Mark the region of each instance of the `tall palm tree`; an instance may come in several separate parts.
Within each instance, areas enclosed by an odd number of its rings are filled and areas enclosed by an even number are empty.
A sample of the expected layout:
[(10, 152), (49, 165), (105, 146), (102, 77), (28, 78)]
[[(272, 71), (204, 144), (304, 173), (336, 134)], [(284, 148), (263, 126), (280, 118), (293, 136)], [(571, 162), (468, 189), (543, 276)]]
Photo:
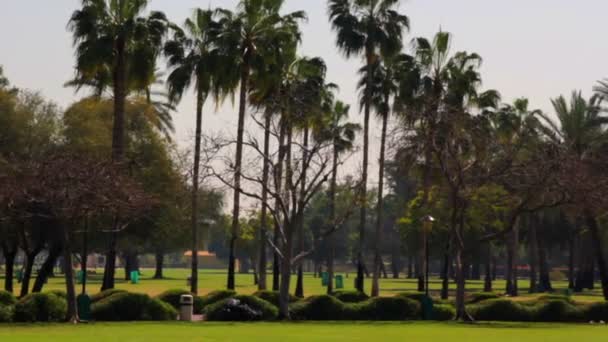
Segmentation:
[(220, 102), (225, 94), (229, 93), (234, 81), (219, 75), (227, 75), (221, 71), (225, 66), (220, 60), (214, 44), (215, 34), (218, 28), (217, 24), (214, 20), (214, 12), (210, 10), (195, 9), (192, 18), (186, 20), (184, 24), (184, 30), (177, 30), (173, 38), (166, 43), (164, 51), (167, 57), (170, 73), (167, 80), (168, 94), (171, 103), (176, 103), (180, 101), (187, 90), (193, 86), (196, 97), (196, 116), (195, 142), (191, 197), (191, 239), (192, 248), (191, 271), (191, 293), (198, 294), (198, 249), (199, 241), (198, 237), (199, 221), (199, 187), (201, 148), (203, 107), (209, 95), (213, 96), (216, 102)]
[[(112, 159), (117, 162), (122, 162), (125, 154), (125, 104), (131, 84), (135, 84), (138, 80), (149, 79), (150, 74), (154, 72), (156, 61), (162, 49), (162, 43), (169, 27), (168, 20), (162, 12), (152, 12), (146, 17), (142, 16), (149, 2), (145, 0), (81, 0), (82, 8), (73, 12), (68, 25), (73, 34), (73, 43), (76, 49), (76, 75), (73, 82), (77, 87), (92, 86), (100, 92), (111, 83), (114, 101), (114, 117), (112, 135)], [(117, 234), (112, 232), (106, 259), (102, 289), (113, 288), (115, 267)]]
[[(332, 169), (329, 190), (329, 205), (328, 230), (333, 229), (337, 219), (336, 214), (336, 201), (337, 181), (338, 167), (340, 155), (354, 148), (354, 143), (357, 132), (361, 130), (360, 125), (351, 122), (347, 122), (350, 106), (341, 101), (335, 101), (332, 92), (327, 92), (325, 97), (323, 123), (317, 125), (315, 132), (315, 139), (320, 140), (332, 141)], [(334, 238), (331, 234), (327, 239), (328, 252), (327, 262), (328, 280), (327, 293), (332, 295), (333, 291), (334, 265)]]
[(224, 63), (234, 67), (233, 71), (238, 73), (240, 87), (236, 153), (234, 165), (234, 192), (232, 217), (227, 288), (235, 289), (235, 244), (238, 236), (240, 207), (241, 170), (243, 149), (243, 138), (247, 101), (247, 96), (252, 70), (264, 62), (265, 57), (274, 55), (268, 51), (277, 40), (285, 40), (289, 41), (298, 40), (300, 35), (298, 25), (299, 21), (305, 19), (305, 14), (301, 12), (295, 12), (284, 15), (280, 13), (285, 0), (240, 0), (236, 13), (223, 9), (217, 10), (220, 31), (218, 35), (218, 42)]
[[(410, 86), (412, 78), (415, 82), (420, 75), (413, 57), (403, 54), (385, 57), (382, 63), (379, 59), (373, 64), (371, 69), (362, 68), (360, 72), (362, 77), (359, 83), (359, 88), (365, 90), (367, 83), (369, 73), (372, 73), (372, 106), (382, 123), (381, 140), (379, 159), (379, 171), (375, 230), (374, 249), (374, 266), (373, 271), (371, 296), (379, 296), (379, 278), (382, 264), (381, 249), (383, 223), (384, 198), (384, 179), (386, 142), (389, 116), (392, 112), (393, 105), (392, 101), (399, 101), (397, 96), (406, 96), (407, 92), (412, 92), (416, 89)], [(362, 102), (366, 97), (362, 96)]]
[[(590, 158), (592, 154), (603, 149), (608, 141), (608, 132), (604, 127), (608, 123), (608, 119), (602, 106), (603, 96), (608, 93), (603, 81), (594, 89), (597, 93), (587, 100), (583, 97), (580, 91), (573, 91), (571, 96), (570, 103), (562, 96), (551, 100), (557, 117), (557, 122), (545, 115), (541, 115), (548, 129), (546, 135), (556, 144), (572, 154), (579, 160), (585, 160)], [(604, 254), (604, 249), (597, 217), (589, 208), (584, 208), (583, 215), (586, 225), (590, 232), (596, 260), (600, 275), (604, 297), (608, 301), (608, 266)]]
[[(396, 9), (399, 4), (399, 0), (329, 0), (329, 19), (333, 29), (337, 35), (336, 43), (339, 49), (348, 57), (359, 55), (363, 55), (366, 61), (367, 70), (372, 70), (371, 66), (375, 63), (379, 56), (390, 56), (401, 50), (403, 32), (410, 27), (408, 17), (399, 13)], [(367, 199), (367, 194), (369, 131), (369, 123), (372, 98), (372, 91), (373, 73), (369, 72), (367, 79), (364, 99), (363, 165), (360, 198)], [(366, 226), (367, 205), (364, 200), (360, 209), (359, 232), (359, 243), (357, 255), (357, 269), (356, 288), (360, 291), (364, 291), (364, 276), (363, 253), (365, 224)]]

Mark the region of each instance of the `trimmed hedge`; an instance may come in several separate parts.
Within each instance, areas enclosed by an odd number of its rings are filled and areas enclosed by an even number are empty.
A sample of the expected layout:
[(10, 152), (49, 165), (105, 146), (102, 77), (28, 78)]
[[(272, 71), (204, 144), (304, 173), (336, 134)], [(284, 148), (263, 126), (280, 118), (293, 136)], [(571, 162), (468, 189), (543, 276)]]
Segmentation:
[(33, 293), (22, 298), (15, 304), (13, 321), (20, 322), (57, 322), (66, 320), (67, 310), (67, 303), (65, 299), (49, 292), (50, 293)]
[(456, 313), (455, 307), (449, 304), (436, 304), (433, 306), (432, 319), (432, 320), (437, 321), (447, 321), (455, 319)]
[(390, 321), (397, 321), (417, 319), (420, 315), (420, 303), (411, 299), (396, 297), (375, 297), (360, 303), (346, 304), (344, 307), (344, 318), (351, 320), (367, 320)]
[(535, 308), (517, 303), (507, 299), (491, 299), (493, 300), (488, 300), (482, 303), (471, 305), (467, 308), (469, 312), (476, 320), (487, 321), (511, 321), (528, 322), (533, 321)]
[(210, 305), (206, 309), (206, 320), (211, 321), (247, 321), (262, 320), (266, 321), (275, 320), (278, 316), (278, 311), (277, 307), (267, 301), (252, 295), (239, 295), (232, 298), (227, 298)]
[(369, 299), (370, 297), (366, 294), (362, 292), (358, 291), (337, 291), (331, 294), (335, 297), (344, 303), (357, 303), (365, 301)]
[(0, 323), (8, 323), (12, 322), (14, 313), (14, 307), (9, 305), (0, 304)]
[(127, 291), (126, 290), (118, 289), (109, 289), (90, 296), (91, 302), (92, 303), (94, 303), (119, 293), (127, 293)]
[(312, 296), (293, 304), (290, 309), (290, 315), (292, 319), (299, 320), (313, 320), (317, 321), (332, 320), (340, 320), (345, 319), (344, 315), (345, 309), (345, 304), (332, 296), (326, 295), (321, 295), (319, 296)]
[(478, 303), (484, 301), (492, 299), (498, 299), (501, 297), (497, 294), (492, 292), (479, 292), (477, 293), (473, 293), (468, 296), (468, 298), (467, 303), (472, 304)]
[(589, 305), (584, 308), (583, 313), (585, 320), (590, 321), (601, 321), (608, 322), (608, 302), (603, 302), (599, 303), (595, 303)]
[[(262, 290), (254, 293), (253, 296), (255, 296), (266, 301), (271, 303), (277, 307), (279, 306), (279, 292), (266, 290)], [(289, 303), (294, 303), (296, 302), (301, 299), (293, 295), (289, 294)]]
[(396, 297), (411, 299), (419, 302), (420, 304), (426, 298), (426, 294), (421, 292), (404, 292), (396, 295)]
[(219, 291), (214, 291), (204, 296), (200, 297), (201, 301), (200, 303), (203, 312), (206, 312), (206, 306), (210, 305), (225, 299), (233, 297), (236, 295), (236, 292), (231, 290), (217, 290)]
[(558, 300), (559, 301), (563, 301), (573, 305), (575, 304), (574, 300), (570, 297), (564, 295), (554, 294), (548, 294), (540, 296), (536, 300), (536, 302), (541, 302), (554, 301)]
[(101, 321), (125, 321), (148, 320), (156, 321), (171, 320), (177, 318), (177, 312), (171, 305), (160, 300), (151, 298), (145, 294), (123, 292), (114, 294), (96, 302), (92, 305), (91, 312), (94, 319)]
[(557, 300), (553, 300), (537, 304), (535, 313), (534, 314), (534, 321), (541, 322), (579, 322), (584, 320), (583, 311), (577, 307), (561, 299)]
[(0, 305), (11, 306), (11, 305), (15, 305), (17, 302), (17, 298), (10, 292), (2, 290), (1, 292), (0, 290)]
[(169, 304), (177, 310), (179, 310), (180, 306), (180, 299), (182, 295), (186, 295), (188, 294), (193, 295), (193, 312), (196, 314), (201, 314), (203, 310), (203, 299), (193, 294), (188, 291), (180, 289), (171, 289), (173, 290), (168, 290), (158, 295), (156, 298), (160, 300)]

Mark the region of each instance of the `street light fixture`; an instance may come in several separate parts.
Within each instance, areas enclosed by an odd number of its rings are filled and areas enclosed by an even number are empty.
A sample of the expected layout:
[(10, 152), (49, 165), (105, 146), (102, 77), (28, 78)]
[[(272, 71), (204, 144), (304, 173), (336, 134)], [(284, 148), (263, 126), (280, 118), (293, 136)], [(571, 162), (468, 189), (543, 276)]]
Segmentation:
[(432, 230), (432, 226), (436, 219), (430, 215), (427, 215), (422, 218), (424, 235), (425, 245), (425, 293), (428, 298), (429, 295), (429, 236)]

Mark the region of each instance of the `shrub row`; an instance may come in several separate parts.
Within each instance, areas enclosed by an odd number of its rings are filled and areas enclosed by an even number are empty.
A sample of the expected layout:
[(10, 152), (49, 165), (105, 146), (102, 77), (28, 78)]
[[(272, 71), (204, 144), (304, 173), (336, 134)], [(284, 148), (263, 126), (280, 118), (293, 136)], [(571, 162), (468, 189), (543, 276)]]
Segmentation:
[(177, 310), (169, 304), (156, 298), (151, 298), (145, 294), (122, 292), (116, 292), (108, 296), (102, 296), (103, 298), (96, 301), (92, 304), (91, 312), (94, 319), (100, 321), (134, 321), (138, 320), (159, 321), (174, 320), (177, 316)]
[(407, 298), (397, 297), (377, 297), (356, 303), (345, 303), (332, 296), (326, 295), (314, 296), (293, 304), (290, 309), (291, 318), (298, 320), (313, 320), (317, 321), (328, 320), (382, 320), (386, 321), (395, 320), (404, 320), (417, 319), (420, 315), (420, 304), (413, 300)]
[(532, 302), (522, 302), (520, 303), (505, 299), (493, 299), (467, 306), (469, 312), (475, 319), (483, 321), (505, 321), (528, 322), (575, 322), (608, 320), (608, 303), (598, 303), (581, 306), (574, 305), (572, 301), (566, 298), (544, 298), (544, 299)]
[(14, 308), (13, 320), (16, 322), (59, 322), (65, 320), (67, 313), (67, 302), (65, 298), (52, 292), (45, 293), (36, 293), (30, 294), (20, 299), (15, 303)]
[(206, 318), (209, 321), (268, 321), (275, 320), (278, 316), (278, 310), (276, 306), (271, 303), (256, 296), (250, 295), (237, 295), (237, 296), (226, 298), (209, 305), (205, 308)]

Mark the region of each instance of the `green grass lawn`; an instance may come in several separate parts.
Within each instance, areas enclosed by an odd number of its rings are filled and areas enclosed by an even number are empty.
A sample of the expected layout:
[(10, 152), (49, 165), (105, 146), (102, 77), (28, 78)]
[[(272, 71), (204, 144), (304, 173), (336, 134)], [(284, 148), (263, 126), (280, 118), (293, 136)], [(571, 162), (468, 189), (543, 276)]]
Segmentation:
[(459, 342), (482, 341), (500, 342), (515, 341), (519, 342), (598, 341), (606, 341), (608, 334), (608, 326), (531, 324), (502, 324), (494, 323), (472, 325), (452, 323), (330, 323), (304, 323), (298, 324), (276, 323), (235, 324), (207, 323), (131, 323), (76, 325), (32, 325), (0, 326), (0, 341), (22, 342), (43, 341), (79, 342), (85, 340), (100, 342), (108, 341), (143, 342), (194, 341), (344, 341), (439, 341)]
[[(142, 269), (141, 284), (131, 284), (124, 280), (124, 274), (122, 269), (117, 270), (117, 288), (123, 289), (133, 292), (147, 293), (151, 295), (156, 295), (168, 289), (189, 289), (186, 280), (189, 275), (189, 269), (165, 269), (165, 279), (151, 279), (154, 273), (152, 269)], [(199, 273), (199, 294), (205, 294), (214, 290), (226, 288), (226, 271), (220, 271), (206, 270)], [(397, 279), (381, 279), (381, 295), (387, 296), (406, 291), (414, 291), (416, 287), (416, 280), (403, 278)], [(249, 274), (236, 274), (237, 293), (248, 294), (255, 292), (257, 288), (253, 281), (253, 276)], [(304, 284), (305, 296), (325, 293), (325, 289), (321, 284), (321, 279), (314, 278), (312, 274), (305, 274)], [(574, 299), (581, 302), (603, 301), (598, 283), (598, 289), (575, 295)], [(89, 277), (87, 291), (90, 295), (98, 292), (101, 284), (101, 274)], [(45, 286), (45, 290), (64, 290), (65, 286), (62, 277), (50, 278), (49, 283)], [(479, 292), (483, 290), (483, 281), (467, 281), (467, 292)], [(525, 300), (537, 295), (527, 295), (527, 288), (529, 284), (527, 280), (520, 280), (519, 284), (521, 295), (518, 299)], [(438, 279), (432, 279), (430, 286), (432, 292), (438, 293), (442, 282)], [(345, 289), (354, 289), (354, 274), (349, 274), (348, 278), (345, 278)], [(494, 283), (494, 289), (498, 292), (504, 292), (505, 282), (497, 279)], [(553, 282), (555, 289), (561, 291), (567, 288), (567, 282), (563, 281)], [(371, 280), (366, 278), (366, 289), (369, 290), (371, 286)], [(450, 283), (450, 289), (455, 290), (455, 283)], [(292, 286), (295, 287), (295, 275), (292, 279)]]

